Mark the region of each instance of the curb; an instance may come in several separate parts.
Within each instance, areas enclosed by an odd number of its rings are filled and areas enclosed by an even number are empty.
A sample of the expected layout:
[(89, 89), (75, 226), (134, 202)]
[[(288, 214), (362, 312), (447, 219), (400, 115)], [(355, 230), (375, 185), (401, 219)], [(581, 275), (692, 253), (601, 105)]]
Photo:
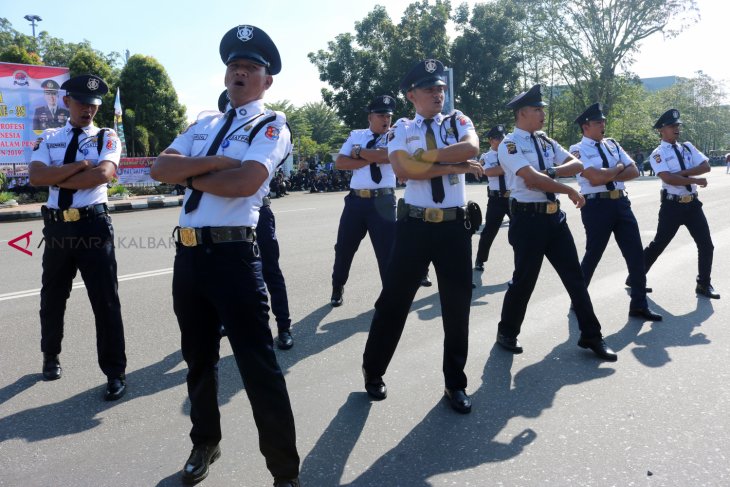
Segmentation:
[[(131, 202), (108, 203), (110, 213), (121, 212), (126, 212), (155, 209), (182, 206), (182, 197), (173, 197), (176, 199), (162, 200), (142, 200)], [(0, 222), (31, 220), (42, 219), (41, 211), (39, 209), (35, 210), (23, 210), (4, 212), (0, 212)]]

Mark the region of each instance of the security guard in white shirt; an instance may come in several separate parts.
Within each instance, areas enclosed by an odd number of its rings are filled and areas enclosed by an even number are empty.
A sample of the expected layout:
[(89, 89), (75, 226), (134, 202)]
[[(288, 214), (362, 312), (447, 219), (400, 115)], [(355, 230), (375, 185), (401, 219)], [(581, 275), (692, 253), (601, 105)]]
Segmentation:
[(383, 289), (375, 305), (375, 311), (363, 357), (363, 368), (366, 392), (377, 400), (386, 398), (387, 390), (382, 379), (399, 341), (414, 297), (429, 263), (433, 262), (437, 274), (445, 333), (443, 361), (446, 397), (457, 412), (470, 413), (471, 401), (465, 391), (467, 381), (464, 372), (468, 349), (469, 314), (471, 301), (471, 223), (466, 212), (465, 173), (481, 174), (481, 166), (474, 158), (478, 155), (479, 142), (471, 120), (458, 110), (447, 117), (442, 114), (446, 82), (443, 64), (439, 60), (427, 59), (414, 66), (404, 79), (400, 86), (416, 110), (415, 119), (400, 119), (389, 134), (388, 148), (390, 161), (397, 176), (408, 180), (404, 197), (398, 204), (395, 244), (383, 284)]
[(484, 271), (484, 264), (488, 259), (490, 248), (497, 234), (505, 216), (509, 214), (509, 193), (506, 182), (504, 170), (500, 165), (497, 150), (499, 144), (505, 136), (505, 128), (502, 124), (492, 127), (486, 135), (490, 145), (490, 150), (482, 155), (479, 159), (483, 166), (484, 175), (488, 177), (488, 200), (484, 226), (480, 236), (474, 269), (478, 271)]
[(590, 348), (598, 357), (614, 362), (618, 357), (607, 345), (602, 337), (600, 324), (594, 313), (593, 308), (581, 270), (574, 241), (555, 193), (567, 194), (571, 201), (579, 208), (585, 204), (584, 198), (574, 188), (555, 181), (556, 177), (573, 176), (583, 169), (582, 164), (556, 142), (541, 132), (545, 117), (541, 86), (537, 84), (514, 98), (506, 105), (514, 111), (516, 125), (513, 133), (507, 135), (498, 148), (499, 159), (504, 169), (510, 194), (511, 221), (508, 235), (515, 254), (515, 268), (512, 280), (505, 295), (496, 343), (514, 353), (522, 353), (523, 349), (517, 339), (544, 257), (548, 258), (561, 279), (572, 300), (581, 333), (578, 345), (583, 348)]
[(121, 155), (121, 145), (114, 130), (94, 127), (93, 120), (109, 87), (102, 79), (93, 75), (81, 75), (68, 80), (60, 88), (67, 91), (63, 99), (70, 112), (70, 118), (64, 127), (46, 130), (36, 143), (29, 168), (30, 182), (36, 186), (49, 186), (49, 200), (42, 210), (45, 226), (40, 318), (41, 322), (41, 349), (44, 355), (43, 374), (45, 380), (59, 379), (62, 373), (58, 355), (61, 351), (66, 303), (72, 289), (72, 281), (79, 269), (91, 302), (96, 325), (98, 362), (108, 381), (104, 396), (106, 400), (118, 400), (126, 391), (125, 369), (126, 365), (125, 345), (120, 303), (118, 295), (117, 266), (114, 249), (114, 233), (107, 206), (107, 183), (112, 180)]
[(650, 162), (655, 173), (662, 180), (661, 203), (658, 218), (657, 232), (653, 240), (644, 250), (645, 269), (647, 273), (657, 259), (672, 240), (681, 225), (686, 226), (698, 249), (698, 275), (696, 281), (696, 293), (713, 299), (719, 299), (720, 295), (714, 289), (711, 283), (711, 273), (714, 249), (708, 224), (697, 191), (697, 186), (706, 187), (708, 179), (696, 177), (711, 171), (707, 157), (689, 142), (678, 143), (682, 123), (678, 109), (670, 109), (659, 118), (653, 127), (659, 131), (662, 141), (650, 156)]
[(387, 145), (387, 133), (390, 128), (392, 115), (395, 108), (395, 99), (387, 95), (381, 95), (372, 100), (367, 107), (369, 128), (365, 129), (353, 130), (343, 145), (335, 162), (336, 169), (353, 171), (350, 183), (350, 191), (345, 198), (345, 203), (339, 225), (337, 239), (335, 246), (335, 260), (333, 268), (331, 305), (335, 307), (342, 305), (344, 288), (348, 278), (352, 261), (362, 239), (369, 234), (377, 260), (379, 272), (382, 280), (391, 251), (395, 232), (396, 202), (395, 194), (396, 178), (388, 158)]
[(662, 321), (662, 316), (649, 309), (646, 297), (646, 279), (643, 260), (643, 250), (637, 221), (631, 209), (631, 204), (625, 192), (624, 182), (638, 177), (639, 173), (633, 160), (614, 139), (604, 138), (606, 122), (602, 105), (597, 102), (586, 109), (575, 121), (581, 127), (583, 139), (570, 147), (571, 154), (582, 162), (584, 170), (576, 176), (586, 203), (581, 209), (581, 216), (586, 232), (586, 249), (581, 265), (586, 285), (590, 284), (592, 276), (613, 233), (629, 270), (629, 283), (632, 290), (629, 316), (642, 318), (649, 321)]
[(262, 98), (281, 69), (280, 53), (264, 30), (248, 25), (240, 25), (227, 32), (221, 41), (219, 54), (227, 67), (224, 81), (233, 107), (224, 115), (218, 114), (203, 118), (188, 128), (156, 159), (151, 175), (157, 180), (188, 185), (176, 233), (178, 240), (173, 279), (173, 303), (182, 336), (182, 354), (188, 366), (187, 379), (191, 408), (193, 450), (183, 469), (183, 482), (197, 483), (208, 475), (209, 465), (220, 456), (221, 427), (217, 399), (217, 363), (219, 359), (219, 323), (224, 325), (250, 402), (259, 434), (261, 451), (278, 487), (298, 486), (299, 457), (296, 449), (294, 422), (284, 377), (275, 357), (269, 323), (267, 298), (255, 232), (260, 207), (274, 169), (291, 150), (290, 134), (283, 114), (265, 109)]

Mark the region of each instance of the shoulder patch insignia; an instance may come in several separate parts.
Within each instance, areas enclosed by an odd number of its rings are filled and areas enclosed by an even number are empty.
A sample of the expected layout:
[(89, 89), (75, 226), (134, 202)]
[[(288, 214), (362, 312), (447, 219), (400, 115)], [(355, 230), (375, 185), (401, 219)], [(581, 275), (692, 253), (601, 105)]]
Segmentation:
[(38, 149), (41, 143), (44, 139), (42, 137), (38, 137), (34, 143), (33, 147), (33, 151), (39, 150)]
[(658, 164), (662, 162), (661, 157), (661, 155), (657, 153), (657, 154), (654, 155), (654, 158), (655, 160)]
[(467, 120), (466, 117), (462, 117), (464, 116), (458, 118), (458, 119), (461, 126), (465, 126), (467, 124)]
[(265, 133), (265, 137), (271, 140), (278, 140), (280, 131), (276, 127), (272, 126), (268, 126)]
[(395, 135), (395, 131), (391, 129), (388, 133), (387, 139), (388, 137), (388, 142), (392, 141), (394, 139)]
[(580, 151), (576, 151), (578, 150), (571, 152), (571, 155), (577, 159), (579, 159), (581, 158), (581, 154)]
[(508, 153), (511, 154), (517, 154), (517, 148), (515, 143), (513, 142), (507, 142), (505, 143)]

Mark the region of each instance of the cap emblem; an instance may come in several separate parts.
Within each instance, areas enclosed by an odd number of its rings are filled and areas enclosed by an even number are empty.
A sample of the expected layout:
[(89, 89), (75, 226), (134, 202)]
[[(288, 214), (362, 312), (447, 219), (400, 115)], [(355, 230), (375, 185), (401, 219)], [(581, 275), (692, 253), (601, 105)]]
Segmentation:
[(389, 105), (390, 103), (390, 99), (388, 97), (384, 96), (382, 99), (382, 100), (385, 105)]
[(672, 116), (674, 119), (678, 119), (680, 115), (677, 109), (672, 111)]
[(244, 25), (238, 27), (237, 34), (238, 39), (242, 42), (246, 42), (252, 39), (254, 30), (252, 26)]
[(425, 70), (429, 73), (434, 73), (437, 69), (437, 64), (435, 60), (433, 59), (429, 59), (425, 61)]
[(98, 79), (94, 78), (90, 78), (87, 83), (87, 88), (92, 91), (96, 91), (98, 89), (100, 84)]

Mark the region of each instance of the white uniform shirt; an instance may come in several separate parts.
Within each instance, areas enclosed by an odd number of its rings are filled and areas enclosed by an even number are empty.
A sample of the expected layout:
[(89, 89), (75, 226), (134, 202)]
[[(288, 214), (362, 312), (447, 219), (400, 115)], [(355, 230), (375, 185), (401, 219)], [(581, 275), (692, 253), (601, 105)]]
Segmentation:
[[(349, 188), (356, 189), (394, 188), (396, 184), (396, 177), (390, 163), (376, 165), (380, 168), (382, 176), (380, 183), (375, 183), (372, 179), (369, 165), (353, 170)], [(340, 150), (339, 154), (350, 157), (354, 145), (360, 145), (362, 149), (366, 149), (367, 144), (373, 139), (374, 133), (369, 129), (361, 129), (352, 131)], [(371, 149), (387, 148), (387, 133), (380, 135), (376, 140), (375, 145)]]
[[(650, 163), (656, 175), (662, 172), (676, 173), (682, 170), (672, 145), (667, 142), (662, 141), (658, 147), (653, 151), (650, 157)], [(703, 153), (698, 150), (689, 142), (681, 143), (677, 141), (677, 147), (683, 157), (686, 170), (700, 165), (709, 159)], [(661, 187), (669, 193), (676, 195), (688, 195), (697, 191), (697, 185), (691, 184), (692, 192), (688, 191), (685, 185), (676, 186), (667, 184), (663, 182)]]
[[(599, 169), (603, 169), (603, 161), (598, 150), (598, 146), (599, 142), (584, 136), (580, 142), (571, 146), (569, 150), (572, 155), (581, 161), (585, 169), (592, 167)], [(604, 139), (600, 142), (603, 151), (608, 161), (609, 168), (614, 168), (618, 163), (622, 163), (626, 167), (635, 163), (619, 144), (612, 139)], [(582, 174), (577, 174), (576, 179), (580, 186), (580, 191), (583, 195), (608, 191), (605, 185), (593, 186)], [(626, 189), (623, 181), (614, 181), (615, 189), (620, 190)]]
[[(484, 169), (491, 169), (496, 167), (500, 167), (500, 165), (497, 151), (495, 151), (490, 148), (490, 150), (482, 154), (479, 159)], [(488, 176), (488, 184), (489, 190), (496, 191), (500, 191), (499, 176)], [(505, 191), (508, 189), (506, 183), (506, 178), (505, 181)]]
[[(263, 197), (269, 192), (269, 182), (277, 166), (291, 150), (291, 139), (284, 114), (266, 109), (262, 100), (256, 100), (236, 109), (236, 116), (216, 154), (244, 161), (252, 160), (262, 164), (267, 169), (269, 176), (256, 193), (249, 197), (223, 197), (204, 192), (197, 209), (187, 214), (182, 209), (179, 220), (179, 225), (189, 227), (220, 226), (256, 226)], [(225, 121), (226, 114), (215, 114), (201, 119), (194, 123), (174, 140), (169, 148), (173, 149), (183, 155), (197, 157), (206, 155), (209, 148)], [(251, 144), (249, 144), (249, 132), (261, 121), (275, 113), (277, 118), (261, 128)], [(184, 205), (192, 192), (188, 187), (186, 191)]]
[[(121, 153), (121, 144), (115, 131), (108, 129), (104, 132), (101, 152), (98, 152), (98, 141), (97, 134), (101, 129), (92, 124), (83, 128), (78, 140), (79, 144), (74, 161), (87, 160), (95, 167), (102, 161), (110, 161), (117, 167)], [(58, 167), (63, 165), (67, 146), (73, 137), (72, 126), (68, 121), (64, 127), (48, 129), (44, 131), (37, 141), (31, 156), (32, 162), (40, 162), (47, 166)], [(71, 208), (83, 208), (88, 206), (107, 202), (107, 184), (103, 183), (95, 187), (86, 189), (79, 189), (73, 195)], [(58, 202), (59, 188), (51, 185), (47, 204), (48, 208), (59, 209)]]
[[(499, 161), (504, 169), (507, 186), (511, 193), (510, 197), (519, 202), (549, 202), (544, 191), (529, 189), (525, 184), (524, 180), (516, 174), (522, 167), (531, 166), (537, 171), (541, 171), (537, 152), (530, 133), (516, 127), (513, 132), (507, 135), (500, 144), (498, 148)], [(570, 153), (549, 137), (547, 142), (540, 136), (543, 132), (535, 132), (536, 139), (543, 156), (545, 169), (560, 165), (567, 159), (571, 157)]]
[[(404, 197), (406, 203), (416, 206), (446, 208), (466, 205), (465, 182), (464, 174), (442, 176), (445, 198), (441, 203), (434, 203), (432, 195), (430, 179), (420, 180), (411, 179), (407, 181)], [(400, 119), (390, 131), (388, 145), (389, 154), (399, 150), (405, 151), (412, 156), (418, 149), (427, 150), (426, 135), (427, 127), (422, 116), (418, 113), (414, 119)], [(467, 135), (478, 145), (478, 138), (472, 121), (458, 110), (454, 112), (454, 118), (448, 118), (442, 114), (437, 114), (431, 126), (435, 136), (437, 148), (442, 148), (454, 144)], [(455, 121), (456, 134), (452, 125), (451, 120)]]

